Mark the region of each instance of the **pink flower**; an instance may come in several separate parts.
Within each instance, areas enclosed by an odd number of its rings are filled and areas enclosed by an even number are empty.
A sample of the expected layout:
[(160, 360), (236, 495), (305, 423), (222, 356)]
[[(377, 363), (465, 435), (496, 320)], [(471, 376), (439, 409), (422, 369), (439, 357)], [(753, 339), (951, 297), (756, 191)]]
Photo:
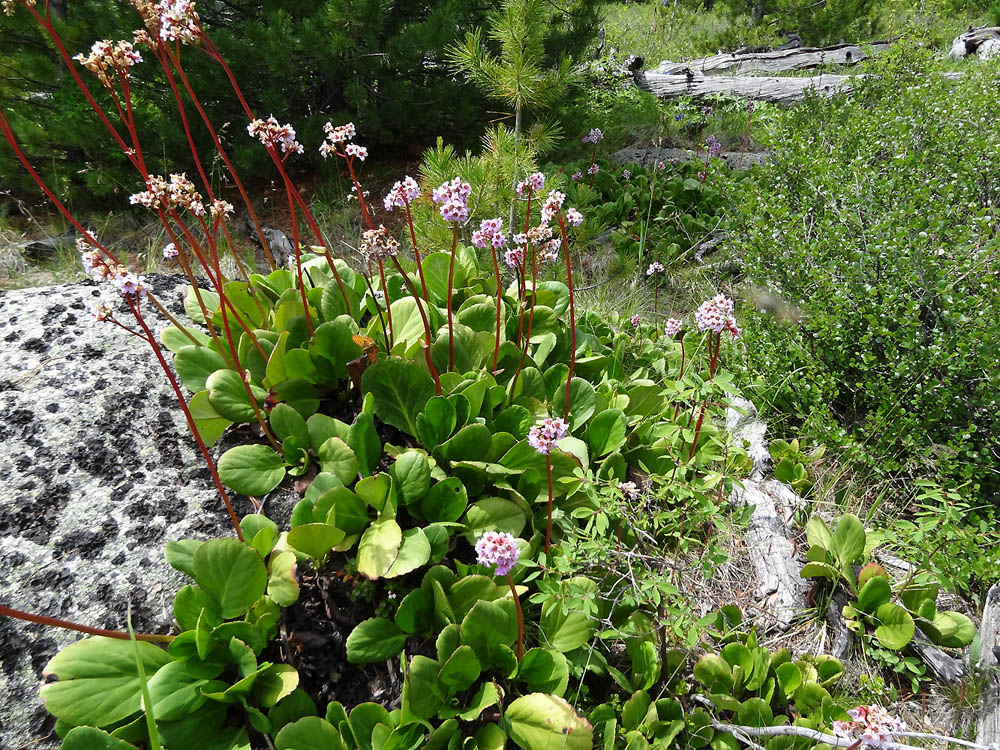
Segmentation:
[(665, 170), (666, 166), (666, 165), (664, 161), (659, 161), (656, 166), (657, 171), (661, 171)]
[(515, 245), (522, 246), (526, 245), (528, 241), (528, 235), (525, 233), (518, 233), (512, 237), (512, 241), (513, 241)]
[(326, 134), (326, 140), (333, 144), (343, 143), (354, 138), (356, 134), (356, 130), (354, 124), (350, 122), (340, 126), (334, 126), (329, 121), (324, 125), (323, 129)]
[(669, 318), (665, 327), (665, 334), (669, 337), (675, 337), (679, 331), (682, 325), (682, 321), (675, 318)]
[(545, 175), (541, 172), (537, 172), (530, 175), (524, 180), (519, 183), (516, 188), (518, 194), (522, 196), (530, 190), (533, 193), (537, 193), (544, 189), (545, 181)]
[(297, 142), (294, 128), (289, 124), (280, 124), (274, 116), (270, 115), (267, 120), (254, 119), (247, 127), (249, 135), (258, 139), (263, 144), (268, 147), (280, 148), (283, 153), (293, 152), (302, 154), (303, 146)]
[(546, 418), (541, 425), (534, 426), (529, 430), (528, 441), (535, 450), (544, 455), (549, 455), (556, 442), (568, 435), (568, 425), (562, 418)]
[(630, 170), (626, 169), (624, 169), (622, 173), (622, 177), (626, 180), (630, 180), (631, 178), (631, 174)]
[(210, 212), (213, 219), (224, 218), (228, 218), (234, 213), (235, 209), (233, 205), (227, 201), (219, 199), (215, 199), (210, 208)]
[(580, 181), (583, 177), (582, 172), (578, 170), (578, 171), (574, 172), (571, 177), (571, 180), (576, 181)]
[(518, 562), (519, 552), (515, 537), (505, 532), (488, 531), (481, 535), (475, 545), (479, 564), (486, 566), (495, 566), (495, 576), (506, 576)]
[(647, 276), (651, 277), (656, 274), (660, 274), (664, 273), (665, 269), (663, 265), (659, 261), (655, 261), (649, 265), (646, 272)]
[(835, 735), (846, 740), (859, 740), (863, 745), (880, 748), (888, 748), (894, 741), (892, 733), (896, 731), (907, 731), (907, 725), (902, 721), (889, 715), (883, 707), (874, 706), (860, 706), (846, 712), (852, 717), (853, 721), (834, 721), (832, 725)]
[(383, 261), (398, 254), (399, 244), (383, 224), (377, 229), (363, 231), (362, 241), (359, 250), (365, 262), (374, 262)]
[(163, 256), (165, 259), (169, 259), (178, 258), (179, 252), (177, 248), (173, 242), (166, 245), (163, 249)]
[(617, 486), (618, 491), (624, 495), (626, 499), (633, 501), (638, 500), (640, 493), (638, 488), (634, 482), (628, 481), (630, 482), (620, 482)]
[(91, 312), (92, 317), (97, 321), (104, 321), (111, 317), (112, 313), (110, 306), (104, 303), (101, 303), (92, 307)]
[(519, 269), (524, 259), (524, 249), (521, 247), (517, 247), (506, 251), (504, 258), (507, 266), (512, 269)]
[(363, 161), (367, 158), (368, 152), (367, 148), (352, 143), (347, 145), (345, 148), (346, 155), (353, 158), (357, 158), (362, 161)]
[(451, 181), (444, 183), (433, 191), (432, 200), (440, 206), (439, 210), (441, 215), (446, 221), (463, 222), (469, 219), (468, 198), (471, 193), (471, 185), (457, 177)]
[(592, 176), (597, 174), (600, 169), (599, 167), (595, 162), (588, 167), (587, 171), (588, 175)]
[(721, 294), (701, 304), (695, 314), (696, 322), (700, 331), (711, 331), (717, 334), (727, 329), (736, 339), (741, 334), (733, 316), (734, 310), (733, 300)]
[(549, 194), (544, 203), (541, 210), (541, 223), (546, 224), (550, 222), (561, 208), (564, 202), (566, 196), (562, 192), (553, 190)]
[(641, 319), (638, 314), (633, 314), (630, 319), (631, 323), (633, 327), (637, 327), (640, 325)]
[(196, 41), (198, 37), (200, 24), (198, 15), (191, 0), (161, 0), (156, 9), (158, 14), (160, 38), (165, 41), (179, 41), (186, 44)]
[(384, 202), (385, 210), (392, 211), (394, 207), (398, 207), (402, 208), (416, 200), (420, 194), (420, 189), (418, 184), (411, 176), (406, 176), (403, 181), (397, 181), (385, 197)]
[(565, 214), (566, 221), (573, 226), (579, 226), (583, 223), (584, 219), (583, 215), (575, 208), (569, 208)]
[(142, 58), (139, 52), (135, 50), (132, 43), (123, 41), (113, 43), (106, 40), (93, 42), (89, 55), (79, 54), (72, 58), (79, 62), (89, 71), (95, 74), (103, 85), (110, 88), (112, 84), (111, 74), (125, 78), (130, 78), (130, 69), (133, 64), (142, 62)]
[(604, 139), (604, 136), (602, 132), (599, 128), (595, 128), (590, 131), (588, 135), (583, 137), (582, 142), (585, 143), (590, 142), (595, 144)]

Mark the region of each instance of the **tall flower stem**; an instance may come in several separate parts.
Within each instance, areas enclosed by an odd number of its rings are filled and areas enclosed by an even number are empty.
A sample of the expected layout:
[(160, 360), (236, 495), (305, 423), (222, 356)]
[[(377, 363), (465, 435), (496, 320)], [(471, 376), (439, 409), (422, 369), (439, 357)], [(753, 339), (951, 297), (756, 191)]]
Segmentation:
[(449, 342), (449, 372), (453, 369), (454, 365), (453, 309), (452, 308), (453, 291), (454, 271), (457, 245), (458, 231), (458, 224), (457, 221), (453, 223), (453, 239), (449, 267), (447, 297), (447, 315)]
[(506, 578), (510, 588), (512, 597), (514, 601), (516, 610), (518, 631), (517, 639), (516, 656), (518, 662), (522, 660), (523, 648), (524, 622), (522, 609), (518, 594), (514, 582), (510, 573), (507, 573)]
[(428, 317), (421, 305), (415, 288), (408, 276), (404, 271), (396, 257), (392, 256), (394, 264), (408, 286), (416, 302), (416, 305), (425, 329), (425, 341), (423, 346), (426, 362), (429, 370), (435, 383), (436, 395), (442, 395), (442, 388), (439, 375), (432, 361), (430, 350), (431, 342), (431, 334)]
[[(301, 255), (301, 245), (299, 235), (297, 213), (293, 193), (297, 193), (287, 177), (283, 174), (288, 201), (290, 218), (292, 229), (296, 263), (296, 271), (299, 289), (308, 331), (310, 338), (314, 333), (314, 328), (309, 311), (309, 306), (303, 278)], [(267, 148), (270, 151), (275, 147), (271, 146)]]
[[(718, 356), (721, 344), (721, 332), (712, 334), (709, 340), (710, 358), (710, 363), (709, 380), (713, 379), (715, 374)], [(700, 406), (699, 413), (696, 423), (692, 443), (689, 454), (689, 460), (693, 459), (697, 446), (699, 437), (706, 411), (706, 402), (703, 401)]]
[[(132, 636), (126, 632), (96, 628), (61, 619), (30, 613), (0, 605), (0, 615), (47, 626), (70, 630), (90, 635), (125, 640), (131, 640)], [(168, 643), (174, 640), (175, 636), (155, 634), (135, 634), (135, 639), (140, 641)]]
[(411, 237), (411, 241), (412, 245), (424, 300), (429, 305), (429, 300), (426, 282), (424, 276), (421, 259), (416, 238), (414, 226), (408, 198), (404, 194), (404, 201), (406, 214)]
[(215, 463), (198, 431), (197, 426), (174, 374), (164, 357), (141, 313), (137, 299), (133, 300), (131, 296), (126, 296), (126, 300), (134, 316), (148, 338), (151, 347), (173, 390), (193, 436), (206, 463), (215, 485), (226, 507), (238, 539), (244, 541), (243, 533), (238, 518), (219, 476)]
[(385, 320), (382, 315), (381, 307), (378, 306), (378, 302), (369, 277), (370, 271), (370, 264), (366, 263), (366, 268), (369, 272), (361, 274), (364, 280), (378, 311), (378, 317), (381, 327), (386, 347), (387, 356), (391, 350), (391, 346), (387, 332)]
[(560, 208), (556, 215), (559, 223), (567, 270), (567, 282), (569, 293), (570, 331), (570, 359), (565, 392), (564, 414), (563, 419), (569, 422), (570, 394), (575, 365), (576, 351), (576, 336), (575, 313), (574, 290), (572, 276), (572, 266), (564, 218)]
[(522, 345), (521, 357), (517, 368), (511, 382), (511, 393), (513, 394), (519, 374), (523, 367), (525, 360), (531, 336), (536, 297), (535, 290), (537, 282), (537, 251), (530, 242), (525, 249), (526, 256), (529, 251), (532, 257), (532, 296), (529, 310), (527, 331), (521, 343)]
[(394, 343), (394, 332), (389, 293), (386, 280), (383, 261), (379, 258), (378, 265), (380, 276), (381, 284), (388, 322), (389, 332), (389, 349), (387, 349), (387, 355), (389, 350)]
[(491, 373), (495, 374), (497, 369), (498, 355), (500, 343), (501, 323), (502, 295), (502, 286), (496, 248), (492, 243), (490, 243), (496, 286), (497, 286), (496, 299), (495, 343), (492, 364)]
[(553, 483), (551, 458), (550, 454), (546, 454), (546, 463), (548, 491), (547, 518), (546, 533), (544, 551), (548, 560), (550, 546), (552, 522), (553, 494)]

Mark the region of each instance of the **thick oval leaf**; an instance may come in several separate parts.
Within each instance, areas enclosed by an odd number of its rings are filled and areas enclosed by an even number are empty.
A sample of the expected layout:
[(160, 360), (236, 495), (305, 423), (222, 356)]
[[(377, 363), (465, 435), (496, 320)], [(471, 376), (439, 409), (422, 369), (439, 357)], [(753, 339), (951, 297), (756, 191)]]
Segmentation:
[(970, 644), (975, 636), (975, 627), (970, 618), (963, 614), (953, 611), (945, 611), (937, 614), (934, 620), (934, 625), (938, 630), (940, 634), (936, 642), (942, 646), (954, 648), (961, 648)]
[(339, 732), (327, 720), (312, 716), (307, 716), (283, 727), (277, 734), (274, 739), (275, 750), (341, 750), (344, 746)]
[(152, 675), (171, 660), (168, 653), (150, 643), (95, 637), (76, 642), (61, 650), (44, 668), (43, 673), (46, 677), (57, 677), (58, 681), (42, 685), (41, 696), (47, 710), (55, 717), (72, 725), (107, 726), (140, 711), (141, 690), (136, 658), (136, 644), (146, 676)]
[(230, 449), (221, 456), (217, 466), (220, 477), (225, 484), (235, 491), (250, 496), (261, 496), (267, 494), (280, 484), (286, 472), (284, 459), (268, 446), (259, 444), (239, 446)]
[(286, 539), (290, 546), (316, 561), (324, 559), (329, 551), (344, 539), (345, 535), (344, 531), (332, 525), (324, 523), (311, 523), (293, 527), (288, 533)]
[(241, 616), (265, 593), (267, 582), (267, 571), (259, 554), (252, 548), (234, 539), (213, 539), (202, 544), (194, 554), (193, 569), (195, 582), (218, 603), (222, 618), (229, 619)]
[(568, 683), (568, 666), (566, 658), (562, 653), (553, 650), (540, 648), (532, 648), (525, 653), (518, 668), (517, 678), (525, 683), (529, 691), (561, 695), (565, 690)]
[(371, 579), (379, 578), (388, 571), (397, 557), (402, 539), (402, 531), (394, 519), (383, 519), (374, 523), (364, 532), (358, 546), (357, 565), (359, 573)]
[(270, 426), (280, 441), (292, 436), (301, 440), (303, 444), (308, 445), (309, 441), (309, 432), (306, 421), (300, 413), (285, 403), (278, 403), (271, 411), (269, 415)]
[(594, 413), (596, 409), (596, 395), (594, 387), (588, 381), (575, 376), (570, 384), (570, 430), (574, 431), (588, 420)]
[[(256, 420), (256, 414), (251, 404), (249, 396), (239, 374), (232, 370), (226, 369), (220, 369), (211, 374), (206, 381), (206, 385), (211, 405), (219, 415), (233, 422), (250, 422)], [(251, 390), (258, 405), (266, 399), (268, 393), (255, 386), (251, 386)]]
[(397, 357), (392, 357), (376, 363), (365, 370), (362, 380), (362, 388), (365, 393), (373, 393), (375, 397), (375, 414), (383, 421), (413, 436), (417, 436), (417, 416), (424, 408), (427, 402), (435, 393), (434, 383), (430, 375), (415, 362)]
[(291, 552), (281, 552), (271, 556), (268, 565), (268, 572), (267, 595), (282, 607), (289, 607), (297, 601), (300, 592), (298, 582), (296, 578), (296, 555)]
[(431, 474), (429, 462), (426, 455), (417, 451), (406, 451), (399, 456), (389, 469), (389, 473), (393, 480), (393, 485), (397, 491), (399, 504), (405, 506), (420, 500), (426, 495), (430, 487)]
[(898, 651), (903, 648), (912, 640), (915, 630), (914, 621), (908, 612), (897, 604), (887, 603), (880, 606), (876, 612), (876, 619), (880, 624), (875, 631), (875, 635), (883, 647)]
[(204, 390), (194, 394), (189, 402), (188, 407), (195, 424), (195, 428), (205, 444), (209, 446), (214, 445), (225, 430), (233, 422), (219, 414), (217, 410), (212, 406), (208, 391)]
[(382, 618), (371, 618), (360, 623), (347, 638), (346, 645), (347, 658), (351, 663), (360, 664), (384, 661), (394, 657), (401, 651), (407, 636), (399, 627), (389, 620)]
[(403, 532), (401, 545), (397, 557), (383, 576), (387, 578), (397, 577), (415, 570), (428, 562), (431, 555), (431, 545), (422, 528), (413, 528)]
[(445, 480), (437, 483), (431, 488), (421, 503), (421, 510), (425, 518), (431, 522), (457, 522), (468, 506), (468, 500), (466, 488), (458, 478), (450, 477)]
[(356, 480), (359, 472), (359, 463), (355, 453), (340, 437), (331, 437), (324, 442), (317, 452), (317, 456), (321, 464), (322, 471), (330, 473), (337, 477), (340, 481), (346, 485), (350, 484)]
[(831, 537), (832, 551), (840, 563), (840, 567), (845, 570), (847, 566), (854, 564), (863, 554), (865, 547), (866, 535), (863, 524), (855, 515), (848, 513), (841, 517)]
[(184, 663), (177, 660), (163, 666), (150, 678), (147, 685), (153, 709), (152, 715), (159, 721), (174, 721), (182, 718), (198, 709), (207, 699), (200, 690), (207, 680), (193, 678), (189, 675)]
[(552, 601), (544, 608), (540, 623), (540, 628), (543, 640), (548, 647), (560, 652), (567, 652), (580, 647), (588, 643), (594, 631), (594, 624), (590, 616), (580, 611), (572, 611), (564, 613), (562, 607), (558, 601)]
[(174, 367), (183, 384), (194, 393), (206, 390), (206, 381), (212, 373), (227, 368), (227, 363), (218, 353), (208, 347), (191, 345), (183, 347), (176, 353), (173, 362)]
[(887, 579), (881, 576), (876, 576), (871, 578), (864, 584), (859, 593), (857, 603), (857, 607), (864, 612), (870, 614), (874, 614), (879, 607), (890, 601), (892, 594), (890, 585)]
[(138, 750), (135, 746), (93, 727), (85, 726), (79, 726), (69, 730), (60, 746), (60, 750)]
[(593, 731), (589, 723), (575, 712), (571, 705), (562, 698), (541, 693), (533, 693), (514, 700), (506, 709), (503, 721), (509, 735), (523, 750), (556, 750), (591, 750), (593, 743)]
[(587, 441), (595, 458), (606, 455), (618, 449), (625, 442), (627, 421), (626, 417), (623, 411), (615, 409), (610, 409), (601, 412), (594, 417), (587, 430)]

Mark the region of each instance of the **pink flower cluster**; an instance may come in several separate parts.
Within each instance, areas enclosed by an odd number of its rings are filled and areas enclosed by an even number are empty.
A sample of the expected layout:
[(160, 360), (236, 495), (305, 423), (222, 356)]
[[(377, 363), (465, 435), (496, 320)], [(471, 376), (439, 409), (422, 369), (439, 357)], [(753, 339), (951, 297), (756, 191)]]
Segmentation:
[(604, 136), (602, 132), (599, 128), (595, 128), (590, 131), (588, 135), (583, 137), (582, 142), (585, 143), (589, 142), (595, 144), (604, 139)]
[(582, 180), (583, 174), (582, 176), (582, 172), (578, 170), (571, 175), (571, 180), (574, 181), (578, 181)]
[(267, 147), (280, 148), (283, 153), (293, 152), (302, 153), (304, 148), (296, 139), (296, 133), (291, 124), (280, 124), (272, 114), (265, 120), (255, 119), (247, 127), (249, 135), (256, 138)]
[(488, 531), (481, 535), (477, 541), (475, 547), (479, 564), (495, 567), (495, 575), (504, 576), (508, 574), (518, 562), (519, 552), (515, 537), (505, 532)]
[(173, 259), (179, 257), (179, 252), (174, 242), (170, 242), (164, 247), (162, 252), (165, 259)]
[(359, 251), (366, 262), (380, 262), (394, 256), (398, 253), (399, 243), (384, 226), (380, 225), (378, 229), (367, 230), (363, 232), (362, 240)]
[(529, 431), (528, 442), (536, 451), (544, 455), (549, 455), (556, 442), (566, 437), (568, 433), (568, 425), (562, 418), (546, 418), (542, 424), (533, 426)]
[(589, 166), (587, 170), (587, 174), (592, 176), (597, 174), (600, 170), (599, 166), (595, 162)]
[(861, 706), (847, 711), (854, 721), (833, 721), (834, 734), (841, 738), (849, 740), (858, 740), (864, 745), (880, 748), (888, 748), (894, 741), (892, 733), (896, 731), (907, 731), (907, 725), (902, 721), (892, 716), (881, 706)]
[(682, 327), (682, 320), (675, 318), (669, 318), (666, 323), (665, 328), (665, 334), (669, 337), (675, 337)]
[(513, 235), (512, 240), (515, 245), (519, 246), (523, 246), (527, 244), (528, 240), (528, 233), (520, 233)]
[(533, 193), (538, 193), (544, 189), (545, 181), (545, 175), (541, 172), (537, 172), (530, 175), (524, 180), (519, 183), (516, 188), (518, 194), (522, 196), (530, 190)]
[(137, 204), (152, 210), (163, 208), (181, 210), (188, 210), (200, 217), (205, 215), (206, 211), (201, 195), (197, 191), (193, 183), (183, 174), (171, 174), (168, 183), (163, 177), (156, 175), (150, 175), (146, 184), (147, 190), (130, 196), (130, 204)]
[(405, 176), (402, 181), (397, 181), (386, 195), (384, 199), (385, 211), (391, 211), (396, 207), (403, 208), (412, 203), (420, 196), (420, 189), (418, 183), (411, 176)]
[(473, 231), (471, 240), (473, 245), (479, 248), (485, 248), (491, 246), (498, 249), (502, 247), (506, 244), (506, 237), (502, 231), (502, 219), (499, 217), (482, 221), (479, 230)]
[(625, 498), (629, 500), (634, 501), (638, 499), (640, 494), (639, 489), (635, 483), (631, 481), (626, 482), (620, 482), (617, 486), (618, 491), (622, 493)]
[[(324, 143), (318, 149), (324, 159), (332, 155), (340, 156), (344, 158), (358, 158), (363, 162), (368, 154), (367, 148), (354, 144), (346, 144), (356, 136), (356, 128), (352, 122), (338, 126), (334, 126), (328, 121), (323, 128), (326, 135)], [(338, 150), (339, 145), (343, 150)]]
[(540, 224), (548, 224), (555, 217), (561, 208), (565, 200), (565, 194), (559, 191), (553, 190), (549, 194), (544, 203), (540, 212)]
[(569, 208), (565, 213), (566, 222), (573, 226), (579, 226), (583, 223), (584, 219), (583, 215), (575, 208)]
[(443, 219), (450, 222), (465, 222), (469, 219), (468, 199), (471, 193), (471, 185), (463, 181), (458, 176), (452, 180), (444, 183), (434, 190), (432, 194), (432, 200), (439, 206), (440, 213)]
[(196, 41), (200, 32), (200, 21), (193, 2), (189, 0), (161, 0), (156, 9), (159, 23), (159, 37), (165, 41), (179, 41), (186, 44)]
[(626, 180), (630, 180), (631, 178), (631, 171), (625, 168), (622, 172), (622, 177)]
[(659, 261), (655, 261), (649, 265), (646, 272), (647, 276), (651, 277), (656, 274), (660, 274), (664, 273), (665, 269), (663, 265)]
[(523, 247), (517, 247), (512, 249), (508, 249), (505, 253), (504, 257), (506, 265), (511, 269), (519, 269), (524, 261), (524, 251)]
[(630, 319), (630, 321), (633, 327), (638, 327), (641, 322), (641, 317), (637, 314), (633, 314)]
[[(96, 281), (106, 280), (114, 284), (123, 296), (133, 295), (140, 298), (146, 295), (142, 277), (134, 274), (124, 266), (112, 262), (105, 258), (99, 249), (86, 249), (91, 246), (84, 240), (77, 240), (77, 248), (81, 250), (81, 261), (86, 272)], [(98, 320), (104, 320), (100, 316)]]
[(142, 58), (139, 52), (134, 49), (132, 43), (124, 41), (112, 42), (104, 40), (94, 42), (88, 55), (78, 54), (72, 58), (81, 63), (87, 70), (96, 75), (104, 87), (111, 87), (110, 72), (127, 79), (130, 75), (130, 67), (134, 64), (142, 62)]
[(704, 302), (695, 313), (696, 322), (700, 331), (708, 330), (718, 334), (727, 329), (735, 339), (741, 335), (740, 330), (736, 324), (734, 316), (734, 306), (733, 301), (724, 295), (720, 294), (713, 298)]

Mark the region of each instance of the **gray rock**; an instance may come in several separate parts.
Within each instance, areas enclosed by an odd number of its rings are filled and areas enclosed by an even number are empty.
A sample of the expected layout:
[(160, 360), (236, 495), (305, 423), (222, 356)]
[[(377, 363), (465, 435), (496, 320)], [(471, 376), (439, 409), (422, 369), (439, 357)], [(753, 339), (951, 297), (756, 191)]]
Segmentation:
[[(124, 629), (128, 602), (132, 603), (133, 622), (138, 632), (166, 632), (170, 627), (173, 594), (186, 580), (164, 562), (163, 548), (170, 539), (233, 536), (231, 525), (166, 379), (147, 344), (109, 323), (95, 323), (89, 312), (104, 293), (95, 283), (87, 283), (0, 292), (0, 433), (4, 444), (0, 459), (0, 602), (10, 607), (104, 628)], [(52, 726), (38, 696), (42, 668), (58, 649), (85, 636), (0, 617), (0, 748), (18, 748), (50, 733)], [(184, 280), (175, 276), (146, 277), (157, 297), (173, 312), (180, 314)], [(147, 304), (149, 326), (158, 333), (166, 322)], [(234, 497), (239, 514), (252, 512), (247, 498)], [(117, 315), (124, 322), (133, 322), (125, 305)], [(43, 743), (31, 747), (56, 747)]]
[[(646, 147), (636, 146), (623, 149), (616, 152), (611, 156), (612, 161), (619, 164), (637, 163), (646, 167), (652, 166), (662, 161), (668, 163), (693, 161), (696, 157), (695, 151), (691, 150), (650, 146)], [(755, 152), (723, 151), (718, 156), (731, 168), (741, 167), (746, 168), (767, 163), (769, 157), (766, 152)], [(703, 151), (698, 158), (704, 162), (705, 156)]]

